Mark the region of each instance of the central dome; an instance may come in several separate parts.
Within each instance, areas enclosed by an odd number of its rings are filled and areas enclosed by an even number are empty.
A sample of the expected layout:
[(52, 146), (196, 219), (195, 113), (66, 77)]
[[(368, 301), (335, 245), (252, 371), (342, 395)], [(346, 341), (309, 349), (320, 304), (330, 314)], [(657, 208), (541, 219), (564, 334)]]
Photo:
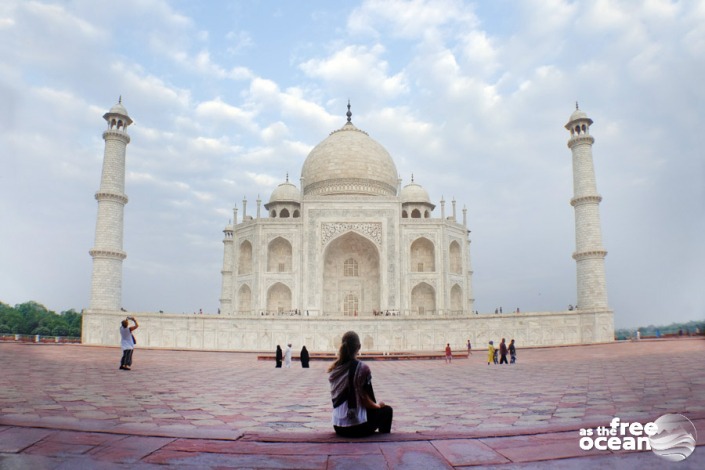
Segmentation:
[(334, 131), (311, 151), (307, 157), (302, 168), (303, 194), (315, 196), (326, 195), (352, 195), (393, 196), (397, 195), (398, 175), (394, 161), (384, 147), (348, 121), (341, 129)]

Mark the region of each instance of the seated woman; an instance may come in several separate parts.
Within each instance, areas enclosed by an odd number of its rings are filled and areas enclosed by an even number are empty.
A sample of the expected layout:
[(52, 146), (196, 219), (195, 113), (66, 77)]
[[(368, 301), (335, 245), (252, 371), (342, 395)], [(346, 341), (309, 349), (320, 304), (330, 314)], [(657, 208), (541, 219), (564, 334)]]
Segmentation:
[(345, 437), (362, 437), (372, 435), (378, 428), (380, 433), (390, 433), (393, 416), (393, 409), (382, 402), (377, 403), (373, 391), (371, 381), (371, 373), (369, 367), (356, 359), (361, 346), (359, 336), (353, 331), (348, 331), (343, 336), (337, 360), (329, 368), (329, 378), (333, 408), (333, 423), (335, 431), (338, 435)]

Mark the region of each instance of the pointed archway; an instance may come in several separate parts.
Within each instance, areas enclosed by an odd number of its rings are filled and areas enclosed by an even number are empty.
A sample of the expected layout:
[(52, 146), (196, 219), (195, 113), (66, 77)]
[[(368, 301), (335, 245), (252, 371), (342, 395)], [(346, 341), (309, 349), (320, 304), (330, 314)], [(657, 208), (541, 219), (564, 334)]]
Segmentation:
[(354, 316), (371, 316), (373, 310), (379, 310), (381, 306), (380, 301), (380, 254), (374, 243), (356, 232), (350, 231), (338, 237), (329, 243), (324, 252), (323, 284), (323, 313), (333, 315), (342, 314)]

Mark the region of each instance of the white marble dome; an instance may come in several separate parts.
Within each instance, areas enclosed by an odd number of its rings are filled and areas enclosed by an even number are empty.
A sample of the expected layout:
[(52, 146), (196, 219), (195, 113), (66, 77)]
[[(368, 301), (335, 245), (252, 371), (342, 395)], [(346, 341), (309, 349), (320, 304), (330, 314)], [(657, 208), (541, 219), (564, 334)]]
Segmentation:
[(580, 119), (589, 119), (586, 113), (580, 109), (576, 109), (571, 115), (569, 119), (569, 123), (570, 122)]
[(276, 202), (299, 202), (301, 193), (297, 187), (293, 184), (287, 181), (287, 182), (281, 184), (273, 191), (269, 200), (269, 204)]
[(430, 198), (428, 193), (423, 187), (413, 181), (401, 189), (400, 196), (402, 204), (407, 203), (425, 203), (430, 204)]
[(112, 107), (109, 111), (110, 114), (120, 114), (125, 116), (129, 116), (129, 115), (126, 109), (122, 104), (121, 101), (120, 101)]
[(304, 195), (350, 195), (393, 196), (397, 195), (398, 175), (394, 161), (385, 148), (373, 139), (365, 132), (356, 127), (349, 121), (340, 129), (333, 132), (310, 152), (302, 167), (303, 189)]

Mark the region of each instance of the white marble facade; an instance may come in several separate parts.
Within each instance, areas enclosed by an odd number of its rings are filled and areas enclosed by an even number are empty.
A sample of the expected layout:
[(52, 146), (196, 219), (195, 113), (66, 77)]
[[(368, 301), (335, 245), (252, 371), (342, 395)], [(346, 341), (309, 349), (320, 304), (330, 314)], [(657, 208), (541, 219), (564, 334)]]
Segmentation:
[[(163, 314), (146, 312), (135, 312), (141, 326), (136, 332), (138, 347), (174, 349), (271, 352), (279, 345), (292, 343), (297, 351), (304, 344), (311, 351), (335, 353), (344, 332), (351, 329), (359, 332), (364, 352), (395, 352), (442, 351), (447, 342), (455, 351), (463, 351), (468, 338), (476, 349), (486, 348), (490, 339), (497, 343), (502, 338), (515, 339), (519, 348), (531, 346), (553, 346), (613, 341), (614, 332), (612, 311), (571, 311), (507, 314), (497, 315), (491, 314), (456, 317), (438, 316), (342, 317), (307, 317), (291, 316), (247, 317), (243, 316)], [(83, 343), (94, 345), (119, 345), (118, 325), (125, 315), (121, 312), (93, 311), (84, 316)]]
[(452, 214), (436, 216), (427, 192), (415, 181), (401, 188), (394, 161), (386, 150), (366, 133), (356, 128), (350, 120), (313, 149), (303, 165), (301, 181), (303, 192), (287, 180), (274, 190), (265, 207), (265, 217), (258, 200), (255, 217), (246, 215), (247, 203), (243, 201), (243, 218), (238, 221), (238, 212), (234, 211), (234, 223), (225, 228), (221, 305), (221, 314), (241, 316), (280, 316), (291, 312), (308, 317), (363, 317), (388, 316), (469, 315), (474, 311), (467, 220), (457, 221), (454, 200)]
[[(383, 352), (440, 350), (448, 342), (454, 349), (463, 348), (469, 338), (475, 347), (485, 347), (488, 341), (514, 338), (520, 346), (563, 345), (612, 341), (614, 316), (607, 306), (603, 259), (606, 253), (601, 246), (598, 205), (591, 149), (593, 138), (584, 136), (592, 122), (582, 111), (574, 112), (566, 126), (571, 133), (569, 144), (574, 156), (576, 224), (576, 258), (579, 300), (585, 305), (573, 311), (511, 314), (475, 314), (468, 224), (466, 208), (458, 218), (455, 199), (447, 209), (443, 199), (437, 209), (426, 192), (414, 179), (402, 188), (393, 159), (381, 145), (352, 124), (349, 108), (347, 123), (313, 148), (303, 165), (298, 188), (288, 178), (274, 190), (264, 207), (258, 199), (251, 216), (246, 201), (233, 212), (233, 222), (224, 229), (224, 252), (219, 315), (180, 315), (140, 312), (140, 347), (218, 350), (271, 351), (278, 344), (306, 345), (310, 351), (334, 352), (343, 333), (352, 328), (360, 334), (365, 350)], [(117, 326), (125, 314), (114, 308), (91, 308), (84, 313), (83, 343), (99, 345), (118, 345)], [(93, 284), (114, 284), (116, 279), (97, 279), (94, 272)], [(590, 292), (598, 292), (596, 299), (589, 299)]]

